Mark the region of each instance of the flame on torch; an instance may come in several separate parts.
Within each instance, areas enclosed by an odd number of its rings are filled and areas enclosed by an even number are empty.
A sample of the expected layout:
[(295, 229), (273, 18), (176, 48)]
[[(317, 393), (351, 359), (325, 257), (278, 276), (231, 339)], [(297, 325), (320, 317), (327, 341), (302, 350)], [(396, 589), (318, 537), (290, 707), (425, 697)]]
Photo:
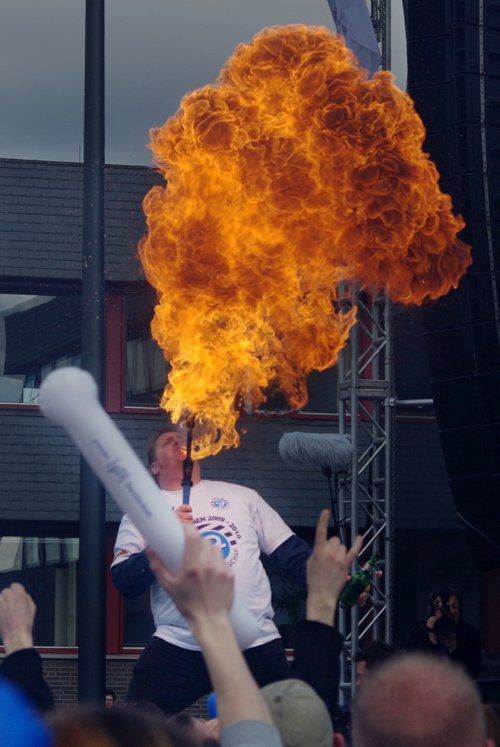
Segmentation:
[(138, 249), (147, 278), (159, 295), (151, 330), (172, 368), (161, 402), (175, 423), (195, 414), (197, 457), (238, 445), (236, 401), (263, 403), (267, 387), (278, 386), (294, 409), (307, 402), (306, 376), (313, 370), (324, 370), (335, 363), (355, 320), (356, 309), (341, 314), (337, 287), (340, 280), (382, 289), (396, 302), (420, 304), (445, 294), (456, 285), (471, 261), (469, 248), (456, 237), (464, 221), (452, 214), (450, 196), (440, 193), (437, 170), (422, 149), (425, 131), (409, 97), (395, 86), (391, 72), (378, 72), (371, 80), (339, 37), (324, 28), (298, 25), (264, 29), (248, 44), (241, 44), (224, 66), (217, 81), (185, 96), (177, 113), (160, 128), (151, 131), (151, 149), (168, 185), (154, 187), (143, 200), (149, 230)]

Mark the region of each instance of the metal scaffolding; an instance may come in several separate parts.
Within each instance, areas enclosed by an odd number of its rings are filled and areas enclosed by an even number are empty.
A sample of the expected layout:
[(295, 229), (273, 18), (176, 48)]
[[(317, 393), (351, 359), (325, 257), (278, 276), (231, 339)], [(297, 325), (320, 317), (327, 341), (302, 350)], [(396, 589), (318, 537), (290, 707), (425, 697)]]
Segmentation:
[[(365, 539), (357, 566), (361, 566), (375, 553), (381, 558), (382, 575), (373, 579), (369, 601), (365, 607), (354, 606), (351, 610), (342, 608), (339, 613), (339, 627), (345, 638), (341, 667), (341, 703), (352, 698), (355, 686), (355, 655), (361, 644), (374, 640), (390, 642), (392, 638), (392, 472), (393, 465), (392, 426), (395, 399), (393, 393), (393, 364), (391, 328), (391, 303), (384, 294), (360, 292), (356, 287), (352, 292), (352, 301), (358, 308), (357, 324), (352, 328), (348, 347), (341, 354), (339, 362), (339, 433), (350, 437), (353, 447), (353, 458), (349, 477), (340, 488), (338, 494), (339, 524), (350, 527), (351, 543), (360, 531)], [(383, 69), (390, 69), (390, 0), (371, 0), (371, 12), (373, 25), (381, 50)]]
[(350, 610), (341, 608), (339, 615), (340, 631), (345, 636), (344, 653), (342, 660), (341, 695), (349, 699), (354, 687), (354, 656), (361, 644), (373, 639), (390, 641), (392, 636), (392, 559), (391, 555), (392, 479), (392, 427), (394, 400), (392, 389), (391, 304), (385, 295), (361, 293), (355, 289), (352, 300), (358, 309), (357, 323), (352, 329), (349, 344), (339, 359), (339, 433), (350, 437), (353, 447), (352, 463), (349, 477), (339, 489), (339, 523), (350, 527), (351, 544), (357, 534), (362, 533), (365, 539), (357, 565), (362, 565), (375, 553), (381, 558), (382, 575), (373, 579), (369, 603), (363, 608), (356, 606)]
[(371, 16), (375, 34), (381, 50), (382, 64), (383, 69), (390, 69), (391, 65), (391, 0), (371, 0)]

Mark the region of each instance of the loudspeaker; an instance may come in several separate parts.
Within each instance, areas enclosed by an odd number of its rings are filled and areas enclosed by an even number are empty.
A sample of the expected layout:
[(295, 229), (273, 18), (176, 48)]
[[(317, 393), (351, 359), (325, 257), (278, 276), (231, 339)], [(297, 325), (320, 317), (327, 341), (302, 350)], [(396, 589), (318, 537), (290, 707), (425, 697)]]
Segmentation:
[(477, 0), (403, 0), (408, 43), (408, 90), (426, 127), (427, 136), (424, 148), (438, 167), (441, 189), (452, 196), (454, 211), (464, 216), (466, 226), (461, 238), (472, 246), (473, 263), (457, 289), (444, 298), (427, 305), (422, 312), (429, 363), (430, 380), (443, 452), (454, 502), (476, 564), (481, 571), (500, 567), (500, 0), (491, 0), (481, 3)]

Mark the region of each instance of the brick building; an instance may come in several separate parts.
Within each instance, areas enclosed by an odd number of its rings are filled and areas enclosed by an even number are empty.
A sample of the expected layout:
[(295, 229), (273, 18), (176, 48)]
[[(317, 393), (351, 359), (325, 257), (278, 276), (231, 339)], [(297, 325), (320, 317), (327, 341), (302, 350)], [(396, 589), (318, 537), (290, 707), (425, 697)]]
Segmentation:
[[(0, 486), (0, 588), (18, 579), (27, 585), (38, 606), (36, 637), (44, 656), (47, 675), (59, 703), (74, 702), (77, 697), (76, 565), (78, 561), (79, 455), (66, 433), (46, 421), (37, 408), (37, 390), (44, 375), (58, 365), (79, 363), (81, 311), (80, 304), (83, 168), (81, 164), (0, 159)], [(476, 570), (464, 540), (451, 497), (432, 408), (398, 410), (394, 449), (394, 552), (396, 561), (394, 639), (402, 644), (410, 627), (424, 612), (429, 590), (446, 582), (464, 592), (466, 618), (486, 633), (482, 611), (489, 592), (485, 577)], [(145, 228), (140, 200), (160, 176), (144, 167), (108, 166), (106, 170), (106, 353), (107, 409), (126, 438), (142, 457), (147, 435), (165, 421), (165, 414), (155, 406), (164, 380), (164, 364), (148, 335), (154, 297), (143, 278), (136, 254), (137, 243)], [(266, 416), (258, 414), (242, 417), (242, 446), (209, 459), (204, 468), (204, 476), (242, 483), (257, 489), (296, 531), (310, 540), (319, 509), (330, 504), (327, 483), (319, 471), (287, 468), (278, 455), (278, 441), (285, 431), (333, 432), (337, 431), (335, 370), (312, 377), (311, 401), (304, 412), (294, 415)], [(146, 599), (123, 602), (108, 581), (107, 593), (107, 683), (123, 698), (131, 666), (150, 631)], [(396, 394), (402, 398), (428, 398), (430, 393), (418, 310), (395, 309)], [(108, 559), (121, 514), (109, 496), (106, 509)], [(489, 633), (484, 643), (493, 655), (498, 644)], [(283, 611), (279, 611), (279, 620), (287, 622)]]

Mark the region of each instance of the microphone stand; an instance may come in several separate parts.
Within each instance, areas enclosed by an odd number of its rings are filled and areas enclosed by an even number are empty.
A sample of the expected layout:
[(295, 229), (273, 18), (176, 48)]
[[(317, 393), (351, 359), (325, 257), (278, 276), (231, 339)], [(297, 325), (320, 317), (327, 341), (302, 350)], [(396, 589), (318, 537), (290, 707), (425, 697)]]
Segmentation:
[(328, 483), (331, 503), (332, 511), (332, 518), (334, 523), (334, 527), (338, 527), (339, 537), (343, 545), (346, 544), (343, 528), (347, 525), (345, 520), (340, 521), (338, 513), (338, 503), (339, 479), (339, 475), (344, 475), (344, 482), (347, 476), (347, 472), (343, 470), (335, 472), (335, 494), (332, 488), (332, 482), (331, 478), (333, 473), (330, 466), (321, 465), (322, 473), (328, 479)]
[(188, 505), (190, 500), (190, 491), (193, 484), (192, 480), (193, 462), (191, 456), (192, 442), (192, 438), (195, 422), (193, 417), (190, 417), (187, 421), (187, 432), (186, 455), (185, 459), (183, 461), (183, 478), (181, 482), (182, 490), (183, 491), (182, 502), (184, 505)]

